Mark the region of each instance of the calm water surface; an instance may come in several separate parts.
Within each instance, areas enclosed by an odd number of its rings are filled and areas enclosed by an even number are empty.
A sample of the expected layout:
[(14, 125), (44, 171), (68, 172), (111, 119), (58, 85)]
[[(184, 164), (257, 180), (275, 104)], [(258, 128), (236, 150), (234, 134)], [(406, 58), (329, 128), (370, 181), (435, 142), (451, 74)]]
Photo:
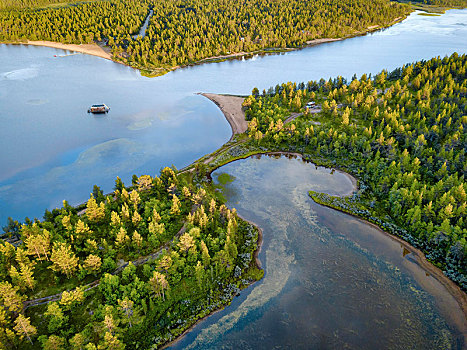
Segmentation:
[(345, 195), (352, 191), (352, 183), (345, 174), (306, 163), (299, 159), (263, 157), (237, 161), (221, 168), (212, 175), (215, 180), (222, 173), (230, 174), (234, 181), (224, 186), (229, 206), (235, 207), (242, 216), (263, 228), (263, 245), (259, 257), (266, 273), (262, 280), (246, 290), (228, 307), (199, 324), (172, 348), (179, 349), (268, 349), (279, 348), (302, 349), (461, 349), (463, 342), (462, 332), (467, 332), (466, 321), (456, 302), (437, 281), (418, 266), (414, 256), (403, 249), (401, 245), (374, 228), (350, 216), (315, 204), (307, 195), (309, 189), (336, 195)]
[[(111, 191), (116, 175), (129, 182), (132, 174), (156, 174), (161, 167), (173, 164), (179, 168), (216, 149), (230, 137), (230, 128), (219, 110), (210, 101), (194, 94), (198, 91), (240, 94), (248, 94), (255, 85), (261, 89), (286, 81), (305, 81), (341, 75), (350, 78), (353, 74), (376, 73), (382, 69), (392, 69), (408, 62), (465, 51), (467, 44), (467, 10), (450, 10), (443, 16), (429, 17), (412, 14), (407, 20), (386, 30), (365, 36), (317, 46), (286, 54), (203, 65), (179, 70), (158, 78), (145, 78), (133, 69), (99, 58), (50, 48), (7, 45), (0, 45), (0, 202), (0, 225), (10, 216), (19, 219), (42, 216), (45, 209), (59, 206), (64, 198), (72, 204), (77, 204), (87, 199), (93, 185), (97, 184), (105, 191)], [(86, 113), (89, 105), (104, 102), (112, 108), (106, 117), (95, 117)]]

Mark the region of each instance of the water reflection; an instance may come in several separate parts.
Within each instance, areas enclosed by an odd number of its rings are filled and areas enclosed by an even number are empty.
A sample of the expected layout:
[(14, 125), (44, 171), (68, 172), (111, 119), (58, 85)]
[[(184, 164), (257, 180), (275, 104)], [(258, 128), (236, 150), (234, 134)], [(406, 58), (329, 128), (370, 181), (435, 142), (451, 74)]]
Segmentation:
[[(464, 51), (467, 34), (467, 10), (450, 10), (444, 15), (436, 17), (419, 16), (416, 12), (406, 20), (386, 30), (369, 35), (312, 47), (291, 53), (189, 67), (154, 79), (141, 77), (138, 71), (100, 58), (49, 48), (8, 45), (0, 45), (0, 148), (0, 225), (9, 215), (21, 220), (25, 216), (41, 216), (45, 208), (53, 208), (67, 198), (73, 205), (86, 200), (93, 185), (97, 184), (107, 191), (112, 189), (115, 177), (119, 176), (128, 182), (133, 174), (156, 174), (161, 167), (172, 164), (183, 167), (199, 157), (214, 150), (230, 138), (230, 128), (215, 105), (201, 96), (193, 95), (198, 91), (240, 94), (248, 94), (255, 85), (261, 90), (279, 83), (289, 81), (305, 81), (342, 75), (349, 78), (354, 74), (375, 73), (384, 68), (391, 69), (408, 62)], [(105, 118), (95, 118), (85, 113), (90, 104), (103, 102), (111, 106), (111, 111)], [(81, 161), (71, 164), (72, 159)]]
[(260, 256), (265, 272), (264, 279), (245, 292), (234, 304), (197, 326), (173, 348), (220, 349), (292, 348), (297, 349), (439, 349), (462, 348), (462, 332), (466, 331), (465, 319), (456, 302), (438, 282), (428, 275), (410, 258), (411, 254), (404, 255), (403, 247), (371, 226), (347, 215), (317, 205), (306, 195), (309, 189), (335, 194), (348, 193), (352, 188), (352, 182), (345, 174), (314, 166), (295, 159), (263, 157), (259, 159), (250, 158), (232, 163), (213, 173), (214, 179), (224, 172), (236, 179), (224, 185), (229, 206), (235, 206), (242, 216), (257, 223), (264, 230), (263, 245)]

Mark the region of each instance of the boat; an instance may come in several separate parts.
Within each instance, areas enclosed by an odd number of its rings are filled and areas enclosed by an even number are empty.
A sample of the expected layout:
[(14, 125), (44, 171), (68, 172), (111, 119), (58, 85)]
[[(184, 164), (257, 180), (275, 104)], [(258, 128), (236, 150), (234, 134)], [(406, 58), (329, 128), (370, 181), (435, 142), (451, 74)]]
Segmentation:
[(88, 113), (98, 114), (101, 113), (108, 113), (110, 109), (110, 107), (109, 107), (104, 104), (95, 104), (97, 105), (93, 105), (88, 109)]

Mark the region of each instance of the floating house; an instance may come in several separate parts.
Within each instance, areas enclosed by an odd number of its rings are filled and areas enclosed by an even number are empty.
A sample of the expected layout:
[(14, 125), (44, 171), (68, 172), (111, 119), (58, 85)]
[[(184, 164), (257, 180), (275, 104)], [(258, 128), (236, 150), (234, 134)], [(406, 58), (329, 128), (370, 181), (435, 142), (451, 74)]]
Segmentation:
[(108, 113), (110, 109), (110, 107), (109, 107), (104, 104), (95, 104), (97, 105), (93, 105), (88, 109), (88, 113), (99, 114), (104, 113)]

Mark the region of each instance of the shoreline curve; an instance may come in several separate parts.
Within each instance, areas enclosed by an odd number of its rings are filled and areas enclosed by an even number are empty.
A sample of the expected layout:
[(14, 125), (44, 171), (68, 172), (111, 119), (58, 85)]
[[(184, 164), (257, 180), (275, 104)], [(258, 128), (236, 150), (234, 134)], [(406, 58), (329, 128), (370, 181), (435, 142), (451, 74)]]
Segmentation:
[[(399, 244), (415, 256), (415, 263), (424, 271), (430, 275), (444, 287), (457, 303), (465, 318), (465, 329), (467, 326), (467, 294), (461, 290), (459, 286), (445, 275), (442, 270), (427, 260), (425, 254), (419, 249), (413, 246), (405, 240), (386, 231), (377, 225), (359, 216), (330, 206), (325, 204), (318, 203), (314, 201), (317, 204), (344, 214), (349, 215), (366, 224), (371, 226), (381, 233)], [(462, 334), (464, 337), (464, 348), (467, 348), (467, 333), (465, 330)]]
[(57, 42), (47, 41), (32, 41), (28, 40), (24, 42), (5, 42), (1, 44), (10, 45), (26, 45), (47, 47), (52, 48), (71, 51), (77, 52), (94, 56), (102, 58), (118, 63), (117, 61), (113, 60), (110, 53), (110, 49), (106, 49), (103, 47), (95, 43), (91, 44), (65, 44)]
[[(415, 263), (426, 273), (430, 275), (445, 288), (447, 292), (455, 300), (465, 317), (462, 334), (464, 341), (463, 348), (467, 349), (467, 294), (453, 281), (446, 276), (442, 270), (427, 260), (425, 254), (419, 249), (413, 246), (403, 239), (390, 233), (385, 231), (377, 225), (366, 220), (354, 214), (343, 211), (324, 204), (316, 203), (323, 206), (354, 217), (360, 221), (377, 229), (380, 233), (398, 243), (404, 248), (408, 250), (415, 258)], [(245, 157), (236, 158), (217, 167), (211, 170), (210, 174), (223, 166), (241, 159), (245, 159), (259, 155), (268, 155), (272, 156), (277, 155), (299, 157), (317, 166), (321, 166), (311, 160), (307, 160), (302, 153), (281, 151), (274, 151), (270, 152), (260, 152), (246, 155)], [(323, 166), (328, 169), (332, 169), (346, 175), (352, 182), (353, 189), (347, 194), (337, 196), (339, 197), (346, 197), (358, 190), (358, 180), (349, 173), (339, 168)], [(243, 218), (247, 222), (251, 222)]]
[(245, 118), (245, 113), (242, 108), (242, 104), (245, 98), (240, 96), (226, 95), (210, 93), (200, 93), (198, 94), (207, 98), (217, 105), (223, 114), (230, 125), (232, 130), (232, 135), (230, 139), (231, 141), (235, 135), (244, 133), (248, 127), (248, 123)]
[[(192, 325), (184, 331), (174, 339), (162, 345), (161, 350), (165, 349), (175, 344), (181, 340), (187, 334), (192, 331), (195, 327), (208, 318), (230, 306), (230, 302), (229, 304), (225, 306), (215, 310), (203, 317), (199, 319)], [(262, 269), (262, 265), (259, 259), (259, 254), (261, 250), (263, 241), (263, 231), (261, 227), (255, 223), (242, 217), (240, 214), (236, 213), (237, 217), (255, 227), (258, 230), (257, 248), (253, 253), (254, 263), (258, 269)], [(248, 289), (254, 285), (261, 280), (257, 280), (259, 281), (254, 281), (245, 288), (241, 290), (244, 291)]]
[(388, 28), (406, 19), (415, 10), (403, 16), (393, 19), (390, 23), (382, 25), (368, 27), (364, 30), (338, 38), (320, 38), (307, 41), (298, 47), (272, 48), (267, 48), (250, 52), (240, 52), (223, 55), (207, 57), (198, 61), (172, 67), (166, 69), (161, 67), (155, 68), (140, 66), (134, 66), (118, 60), (114, 59), (110, 52), (110, 48), (106, 48), (96, 43), (88, 44), (66, 44), (43, 40), (8, 41), (0, 41), (0, 44), (13, 45), (24, 45), (41, 46), (78, 52), (106, 59), (116, 63), (121, 64), (139, 70), (142, 75), (144, 71), (148, 70), (156, 73), (150, 73), (145, 76), (152, 77), (156, 77), (177, 70), (177, 69), (225, 60), (251, 56), (258, 54), (259, 55), (276, 54), (282, 52), (288, 52), (300, 50), (309, 47), (321, 44), (344, 40), (365, 35)]

